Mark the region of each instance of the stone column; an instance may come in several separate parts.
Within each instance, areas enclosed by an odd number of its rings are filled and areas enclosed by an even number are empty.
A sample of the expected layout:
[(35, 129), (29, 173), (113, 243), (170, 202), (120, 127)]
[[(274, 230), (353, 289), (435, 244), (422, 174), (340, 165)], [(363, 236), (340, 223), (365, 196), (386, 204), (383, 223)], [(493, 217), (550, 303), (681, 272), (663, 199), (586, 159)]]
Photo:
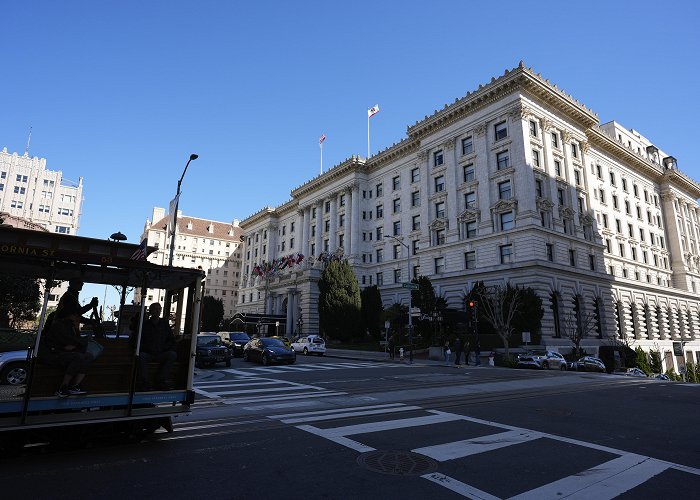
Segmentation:
[(298, 215), (296, 223), (297, 229), (295, 238), (297, 242), (294, 249), (289, 249), (295, 252), (298, 251), (303, 253), (303, 244), (305, 237), (306, 228), (304, 225), (304, 209), (297, 209), (297, 215)]
[(338, 202), (338, 193), (332, 193), (330, 197), (330, 230), (328, 235), (329, 243), (329, 251), (332, 252), (336, 251), (338, 240), (337, 232), (338, 226), (338, 212), (337, 208)]
[(309, 249), (310, 227), (310, 221), (309, 223), (310, 216), (309, 211), (310, 211), (309, 207), (303, 207), (303, 220), (302, 224), (303, 230), (303, 234), (301, 242), (301, 252), (306, 259), (309, 255)]
[(314, 242), (315, 244), (315, 256), (318, 257), (322, 250), (322, 242), (323, 220), (323, 200), (317, 202), (315, 223), (316, 227), (316, 233)]
[(352, 234), (350, 241), (350, 254), (353, 259), (359, 260), (358, 257), (359, 250), (358, 249), (360, 241), (360, 222), (359, 211), (360, 205), (359, 186), (356, 184), (352, 186), (350, 202), (351, 204), (351, 213), (349, 218), (351, 223), (350, 226), (350, 230)]
[(289, 335), (293, 333), (293, 321), (294, 299), (294, 290), (292, 289), (287, 291), (287, 303), (286, 320), (286, 324), (285, 333)]

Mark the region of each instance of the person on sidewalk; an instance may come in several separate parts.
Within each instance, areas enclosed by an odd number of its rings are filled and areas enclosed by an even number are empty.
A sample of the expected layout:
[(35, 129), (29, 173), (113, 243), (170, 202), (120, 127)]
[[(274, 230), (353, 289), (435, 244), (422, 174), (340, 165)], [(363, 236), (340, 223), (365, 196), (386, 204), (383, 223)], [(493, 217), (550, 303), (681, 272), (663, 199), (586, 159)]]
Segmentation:
[(480, 344), (477, 340), (475, 347), (475, 366), (479, 366), (481, 365), (480, 354)]
[(460, 337), (457, 337), (457, 338), (454, 345), (455, 357), (455, 366), (460, 366), (461, 364), (461, 356), (463, 348), (463, 346), (462, 341)]
[(445, 366), (449, 366), (449, 363), (451, 352), (449, 341), (446, 341), (443, 347), (443, 351), (444, 359)]
[(389, 356), (391, 360), (394, 360), (395, 355), (394, 351), (395, 349), (396, 341), (395, 334), (393, 334), (388, 338), (388, 342), (387, 347), (389, 352)]
[(465, 365), (469, 367), (469, 359), (471, 352), (471, 346), (469, 341), (467, 340), (465, 343), (464, 351), (465, 353)]

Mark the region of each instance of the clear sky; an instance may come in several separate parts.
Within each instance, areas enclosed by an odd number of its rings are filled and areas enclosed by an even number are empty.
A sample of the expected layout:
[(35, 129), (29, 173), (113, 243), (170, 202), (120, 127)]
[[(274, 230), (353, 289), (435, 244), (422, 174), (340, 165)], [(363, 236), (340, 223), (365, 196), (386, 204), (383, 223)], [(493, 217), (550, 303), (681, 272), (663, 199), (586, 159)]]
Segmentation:
[(49, 170), (62, 170), (66, 179), (84, 178), (84, 200), (79, 235), (103, 238), (118, 230), (136, 244), (153, 206), (167, 207), (190, 153), (199, 154), (186, 173), (180, 205), (184, 214), (222, 221), (245, 218), (267, 205), (277, 206), (289, 199), (291, 190), (319, 174), (319, 136), (325, 132), (324, 170), (354, 154), (367, 155), (367, 108), (379, 103), (381, 110), (372, 120), (372, 152), (376, 152), (405, 137), (406, 127), (518, 64), (521, 60), (597, 113), (602, 123), (614, 120), (641, 133), (678, 161), (679, 169), (700, 181), (700, 152), (696, 146), (700, 116), (698, 61), (700, 52), (700, 9), (696, 1), (479, 2), (473, 1), (253, 1), (54, 1), (3, 2), (0, 53), (2, 57), (0, 147), (23, 154), (30, 126), (34, 127), (29, 154), (46, 158)]

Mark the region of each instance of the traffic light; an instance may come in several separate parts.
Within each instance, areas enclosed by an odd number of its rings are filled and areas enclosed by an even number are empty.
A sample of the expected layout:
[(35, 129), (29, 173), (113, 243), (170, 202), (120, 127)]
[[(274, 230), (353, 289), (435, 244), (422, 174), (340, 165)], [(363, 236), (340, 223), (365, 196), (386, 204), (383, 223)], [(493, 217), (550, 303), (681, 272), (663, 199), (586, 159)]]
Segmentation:
[(466, 312), (468, 324), (473, 322), (478, 321), (478, 305), (477, 301), (470, 299), (466, 299)]

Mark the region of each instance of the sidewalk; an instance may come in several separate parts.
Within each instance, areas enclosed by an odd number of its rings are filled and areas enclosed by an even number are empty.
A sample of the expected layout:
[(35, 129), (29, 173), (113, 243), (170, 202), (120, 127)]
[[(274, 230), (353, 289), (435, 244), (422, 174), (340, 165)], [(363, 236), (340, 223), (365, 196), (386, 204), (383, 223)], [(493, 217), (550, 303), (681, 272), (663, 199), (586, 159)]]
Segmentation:
[[(403, 360), (399, 360), (398, 353), (392, 361), (388, 353), (372, 351), (367, 351), (347, 349), (343, 349), (327, 348), (325, 355), (327, 357), (342, 359), (347, 359), (361, 361), (367, 361), (382, 362), (398, 364), (409, 364), (409, 358), (406, 354)], [(426, 353), (415, 354), (412, 364), (439, 366), (445, 366), (444, 360), (434, 360), (428, 359)], [(484, 363), (483, 358), (480, 367), (488, 366), (488, 362)], [(455, 366), (452, 360), (448, 366)], [(475, 366), (471, 362), (469, 366)]]

